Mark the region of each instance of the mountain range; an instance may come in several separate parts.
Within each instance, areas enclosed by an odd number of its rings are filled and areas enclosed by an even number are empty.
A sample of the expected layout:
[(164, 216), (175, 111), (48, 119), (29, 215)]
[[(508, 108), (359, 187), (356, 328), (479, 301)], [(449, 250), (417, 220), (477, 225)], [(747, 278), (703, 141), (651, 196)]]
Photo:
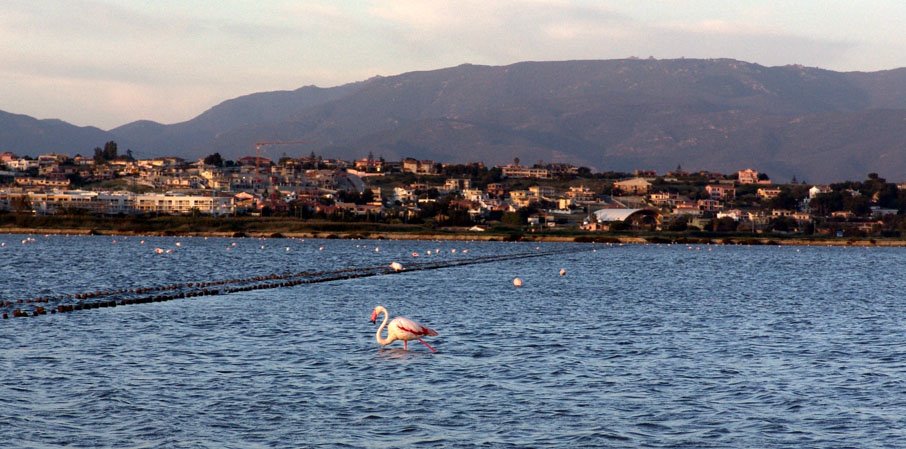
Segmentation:
[(482, 161), (488, 164), (507, 163), (518, 157), (523, 163), (562, 162), (603, 170), (655, 169), (661, 172), (681, 166), (685, 170), (708, 170), (727, 173), (753, 167), (779, 181), (796, 179), (820, 182), (863, 179), (871, 171), (893, 180), (903, 180), (906, 167), (906, 69), (871, 72), (839, 72), (796, 65), (771, 67), (729, 59), (623, 59), (579, 61), (525, 62), (504, 66), (468, 65), (382, 77), (330, 88), (308, 86), (291, 91), (257, 93), (228, 100), (185, 122), (167, 125), (149, 121), (133, 122), (108, 131), (0, 112), (0, 151), (34, 155), (50, 151), (87, 154), (110, 139), (142, 158), (170, 155), (193, 159), (217, 152), (230, 160), (255, 153), (256, 141), (304, 141), (293, 145), (262, 145), (265, 157), (320, 155), (354, 160), (371, 153), (389, 160), (411, 157), (448, 162)]

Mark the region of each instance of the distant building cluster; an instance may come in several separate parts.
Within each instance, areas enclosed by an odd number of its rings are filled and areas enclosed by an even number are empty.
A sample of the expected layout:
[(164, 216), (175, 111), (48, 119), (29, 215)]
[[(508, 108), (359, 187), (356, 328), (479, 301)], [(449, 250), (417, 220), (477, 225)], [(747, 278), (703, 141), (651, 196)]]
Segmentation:
[(8, 152), (0, 155), (0, 211), (40, 214), (81, 212), (102, 215), (188, 214), (230, 215), (243, 214), (276, 214), (337, 219), (425, 222), (468, 226), (512, 219), (529, 228), (574, 227), (592, 231), (622, 229), (678, 230), (689, 229), (759, 232), (877, 233), (891, 227), (884, 217), (898, 215), (906, 201), (902, 188), (875, 177), (864, 183), (805, 186), (798, 184), (776, 185), (764, 174), (748, 167), (730, 175), (702, 171), (691, 174), (678, 169), (662, 175), (650, 170), (636, 170), (633, 176), (615, 173), (602, 174), (567, 164), (538, 164), (527, 166), (514, 163), (489, 168), (480, 163), (460, 165), (408, 158), (393, 162), (369, 155), (353, 162), (314, 156), (273, 160), (256, 156), (225, 162), (217, 156), (194, 161), (171, 157), (142, 160), (120, 157), (107, 160), (49, 153), (36, 158), (20, 157)]

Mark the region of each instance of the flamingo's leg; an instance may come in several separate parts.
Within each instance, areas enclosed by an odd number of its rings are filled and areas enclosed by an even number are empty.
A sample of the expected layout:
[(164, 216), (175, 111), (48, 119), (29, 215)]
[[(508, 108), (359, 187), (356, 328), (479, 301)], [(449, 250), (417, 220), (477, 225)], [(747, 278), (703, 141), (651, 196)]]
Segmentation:
[(430, 345), (420, 338), (417, 340), (427, 347), (433, 352), (437, 352), (435, 348), (434, 348)]
[(404, 350), (408, 350), (407, 345), (408, 341), (407, 340), (403, 340), (404, 344)]

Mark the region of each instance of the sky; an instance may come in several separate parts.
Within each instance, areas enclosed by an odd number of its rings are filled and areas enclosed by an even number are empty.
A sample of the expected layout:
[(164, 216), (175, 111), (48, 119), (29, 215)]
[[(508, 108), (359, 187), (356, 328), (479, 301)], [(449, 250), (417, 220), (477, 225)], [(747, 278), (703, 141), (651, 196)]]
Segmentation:
[(906, 20), (906, 2), (899, 0), (840, 1), (834, 0), (759, 1), (751, 0), (274, 0), (3, 0), (0, 4), (0, 110), (44, 119), (56, 118), (81, 126), (96, 126), (107, 130), (142, 118), (168, 124), (189, 120), (226, 99), (257, 92), (294, 89), (308, 85), (326, 87), (417, 70), (431, 70), (463, 64), (504, 65), (522, 61), (628, 58), (731, 58), (771, 66), (795, 64), (841, 71), (876, 71), (906, 66), (906, 40), (901, 37)]

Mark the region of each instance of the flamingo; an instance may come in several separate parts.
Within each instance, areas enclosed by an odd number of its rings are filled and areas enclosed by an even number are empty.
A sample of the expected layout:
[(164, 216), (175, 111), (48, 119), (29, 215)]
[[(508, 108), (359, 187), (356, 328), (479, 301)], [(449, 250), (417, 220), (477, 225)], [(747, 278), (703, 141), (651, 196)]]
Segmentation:
[[(404, 345), (404, 350), (408, 350), (407, 343), (411, 340), (417, 340), (428, 348), (433, 352), (437, 352), (434, 348), (423, 340), (421, 336), (437, 336), (437, 332), (412, 320), (405, 317), (396, 317), (392, 319), (388, 326), (389, 313), (385, 307), (379, 305), (374, 308), (370, 320), (374, 324), (379, 314), (384, 313), (384, 318), (375, 335), (375, 339), (380, 345), (385, 346), (396, 340), (402, 340)], [(383, 338), (380, 334), (386, 325), (387, 329), (387, 337)]]

